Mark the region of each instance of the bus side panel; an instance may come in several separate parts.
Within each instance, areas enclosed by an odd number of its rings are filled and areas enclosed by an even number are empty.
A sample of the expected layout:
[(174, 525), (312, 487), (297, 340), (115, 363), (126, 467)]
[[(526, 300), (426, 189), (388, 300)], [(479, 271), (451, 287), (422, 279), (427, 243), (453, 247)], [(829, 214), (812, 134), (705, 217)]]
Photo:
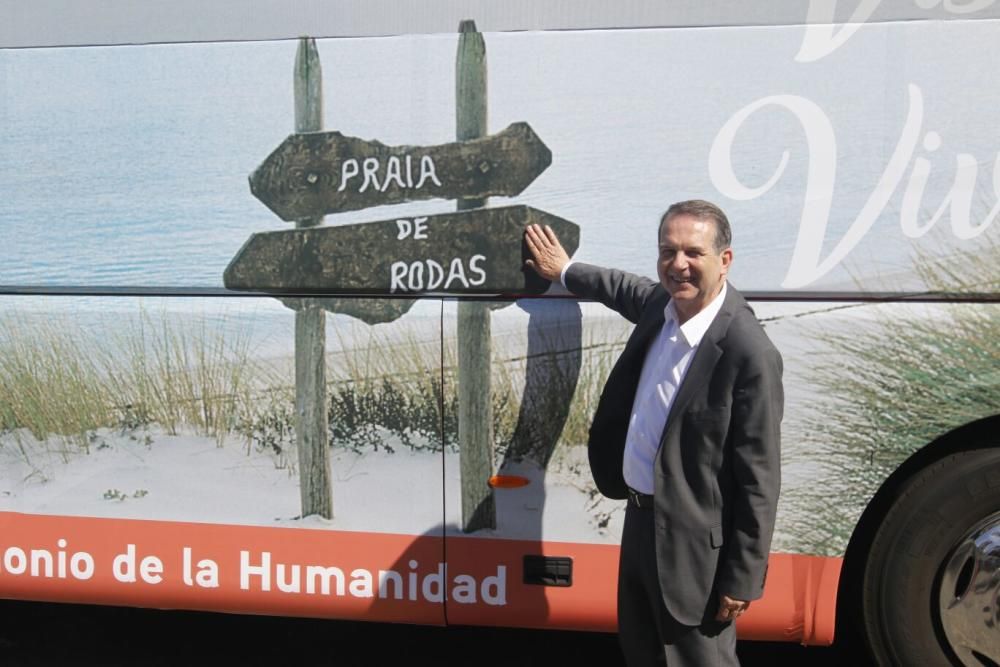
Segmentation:
[[(340, 314), (326, 317), (327, 479), (332, 499), (332, 517), (304, 512), (301, 485), (305, 472), (296, 441), (294, 313), (275, 299), (176, 298), (68, 296), (0, 296), (0, 421), (0, 596), (20, 598), (443, 624), (445, 592), (435, 582), (444, 566), (442, 516), (442, 447), (435, 382), (440, 378), (440, 301), (409, 302), (405, 324), (383, 323), (375, 331)], [(387, 304), (355, 299), (335, 304), (338, 309), (383, 310)], [(204, 560), (204, 585), (198, 582), (199, 561)], [(313, 465), (310, 477), (321, 477), (322, 465)], [(73, 554), (78, 572), (88, 576), (72, 577)]]
[(443, 596), (446, 592), (440, 539), (435, 537), (316, 529), (298, 529), (41, 515), (0, 512), (3, 539), (0, 548), (0, 592), (2, 598), (249, 613), (433, 624), (442, 624)]
[[(616, 630), (618, 547), (609, 545), (497, 539), (474, 537), (448, 537), (448, 571), (469, 574), (475, 581), (487, 583), (482, 592), (492, 595), (499, 590), (503, 595), (503, 604), (476, 604), (470, 598), (464, 602), (450, 596), (446, 621), (451, 624), (589, 630), (612, 632)], [(837, 587), (843, 559), (793, 554), (771, 553), (765, 592), (736, 623), (740, 639), (795, 642), (811, 645), (828, 645), (833, 642)], [(525, 557), (569, 559), (572, 565), (572, 578), (568, 586), (546, 586), (525, 582)]]

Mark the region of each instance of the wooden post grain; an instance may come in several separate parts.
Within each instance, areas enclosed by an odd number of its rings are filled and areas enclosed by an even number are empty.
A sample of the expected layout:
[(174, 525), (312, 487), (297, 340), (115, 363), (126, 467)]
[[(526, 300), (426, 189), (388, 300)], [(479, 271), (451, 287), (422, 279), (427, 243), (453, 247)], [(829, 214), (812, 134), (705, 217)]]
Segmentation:
[[(329, 519), (333, 517), (333, 507), (328, 442), (325, 360), (325, 310), (313, 299), (302, 299), (295, 313), (296, 416), (295, 424), (299, 466), (301, 513), (303, 517), (316, 514)], [(299, 41), (296, 57), (294, 77), (295, 119), (296, 132), (320, 131), (323, 127), (321, 66), (315, 40), (303, 37)], [(321, 216), (296, 220), (296, 228), (318, 226), (323, 220)]]
[[(493, 492), (488, 482), (493, 470), (492, 408), (490, 382), (491, 348), (489, 304), (472, 301), (460, 301), (458, 306), (457, 339), (458, 350), (459, 432), (463, 531), (469, 532), (486, 528), (495, 528), (496, 516)], [(473, 20), (461, 21), (456, 63), (456, 115), (457, 139), (461, 141), (487, 136), (487, 84), (485, 43), (482, 34), (477, 31)], [(486, 206), (487, 199), (459, 199), (456, 206), (459, 211)]]

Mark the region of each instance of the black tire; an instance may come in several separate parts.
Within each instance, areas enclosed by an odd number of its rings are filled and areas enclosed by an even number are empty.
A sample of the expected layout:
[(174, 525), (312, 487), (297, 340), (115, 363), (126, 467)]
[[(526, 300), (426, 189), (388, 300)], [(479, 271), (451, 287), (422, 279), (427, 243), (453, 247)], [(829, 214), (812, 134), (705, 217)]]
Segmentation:
[[(878, 665), (934, 667), (956, 665), (990, 665), (995, 663), (974, 658), (967, 647), (952, 646), (943, 626), (940, 598), (945, 566), (958, 546), (965, 542), (974, 528), (1000, 520), (1000, 452), (995, 449), (978, 449), (953, 454), (928, 466), (905, 483), (876, 532), (866, 563), (862, 580), (861, 601), (864, 629), (872, 656)], [(998, 628), (996, 646), (1000, 648), (1000, 632)]]

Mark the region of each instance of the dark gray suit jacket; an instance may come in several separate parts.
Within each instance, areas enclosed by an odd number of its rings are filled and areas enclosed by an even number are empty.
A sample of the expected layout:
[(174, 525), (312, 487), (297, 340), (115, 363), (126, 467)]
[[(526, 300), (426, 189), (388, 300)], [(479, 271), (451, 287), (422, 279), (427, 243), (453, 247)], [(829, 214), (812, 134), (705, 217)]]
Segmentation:
[[(742, 296), (729, 284), (723, 306), (699, 344), (671, 408), (661, 439), (654, 477), (656, 544), (660, 585), (666, 609), (682, 624), (698, 625), (716, 614), (718, 593), (748, 601), (762, 596), (780, 483), (780, 424), (783, 412), (782, 359)], [(618, 500), (628, 495), (622, 469), (628, 423), (646, 351), (663, 324), (669, 294), (658, 282), (631, 274), (576, 262), (565, 272), (566, 287), (575, 294), (597, 300), (637, 324), (608, 378), (591, 427), (588, 448), (592, 473), (600, 492)]]

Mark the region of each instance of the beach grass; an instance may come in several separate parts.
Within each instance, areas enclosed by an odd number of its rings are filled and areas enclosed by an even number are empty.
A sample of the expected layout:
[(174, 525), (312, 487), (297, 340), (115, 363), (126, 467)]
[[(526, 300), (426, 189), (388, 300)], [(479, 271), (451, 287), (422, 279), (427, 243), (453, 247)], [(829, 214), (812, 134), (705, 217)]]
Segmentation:
[(126, 319), (108, 330), (93, 334), (56, 320), (24, 319), (12, 313), (0, 322), (0, 430), (16, 433), (24, 429), (40, 442), (53, 438), (63, 446), (87, 450), (92, 432), (104, 428), (125, 431), (156, 424), (172, 435), (185, 428), (220, 441), (237, 426), (239, 413), (251, 402), (256, 372), (244, 337), (227, 341), (219, 329), (203, 321), (182, 328), (166, 316), (156, 318), (142, 311), (138, 318)]
[(101, 367), (115, 405), (128, 411), (123, 416), (125, 424), (156, 424), (172, 435), (188, 427), (201, 435), (215, 437), (220, 444), (238, 423), (239, 416), (252, 404), (259, 372), (249, 353), (249, 337), (244, 335), (226, 336), (220, 323), (210, 324), (203, 318), (181, 327), (164, 316), (156, 321), (144, 314), (136, 323), (114, 333), (115, 341), (99, 355)]
[[(843, 325), (809, 332), (817, 341), (809, 378), (824, 399), (809, 406), (802, 422), (803, 443), (797, 443), (825, 471), (794, 501), (796, 518), (788, 524), (795, 537), (795, 549), (819, 554), (842, 555), (859, 515), (886, 478), (916, 451), (959, 426), (1000, 412), (1000, 306), (989, 303), (938, 303), (909, 305), (893, 304), (872, 307), (876, 312), (871, 320), (846, 320)], [(944, 262), (924, 256), (915, 262), (928, 291), (942, 293), (1000, 293), (1000, 278), (995, 269), (1000, 250), (995, 244), (990, 252), (963, 258), (962, 262)]]
[[(23, 318), (9, 312), (0, 322), (0, 431), (14, 436), (25, 431), (46, 447), (87, 452), (100, 428), (128, 432), (155, 427), (169, 434), (190, 433), (215, 438), (219, 445), (231, 436), (251, 447), (274, 452), (276, 466), (295, 470), (294, 375), (287, 359), (274, 363), (254, 357), (249, 337), (216, 319), (186, 317), (183, 325), (167, 313), (141, 312), (114, 320), (114, 325), (89, 331), (54, 318)], [(459, 388), (457, 384), (457, 344), (454, 338), (421, 340), (400, 325), (389, 336), (372, 328), (333, 329), (339, 352), (329, 354), (327, 367), (330, 446), (359, 451), (396, 449), (458, 451)], [(590, 421), (605, 379), (624, 340), (625, 328), (600, 325), (588, 330), (581, 346), (563, 350), (555, 341), (534, 358), (509, 356), (494, 347), (490, 386), (496, 466), (509, 458), (532, 458), (544, 466), (562, 449), (585, 445)], [(540, 375), (543, 391), (554, 398), (547, 402), (525, 402), (525, 375), (529, 368)], [(565, 412), (554, 417), (546, 413), (561, 406)]]
[[(349, 334), (335, 330), (341, 351), (327, 361), (329, 439), (332, 447), (354, 450), (393, 450), (399, 445), (411, 450), (458, 451), (459, 394), (456, 339), (422, 341), (407, 333), (390, 336), (354, 331)], [(497, 466), (503, 463), (516, 439), (534, 436), (530, 427), (525, 428), (525, 413), (541, 423), (552, 418), (539, 406), (524, 406), (525, 376), (529, 362), (545, 375), (545, 389), (568, 407), (555, 451), (586, 444), (590, 420), (611, 365), (624, 343), (625, 328), (597, 327), (579, 349), (559, 349), (555, 344), (542, 360), (506, 356), (495, 348), (491, 364), (490, 387), (494, 460)], [(294, 448), (294, 388), (290, 376), (270, 383), (270, 391), (260, 394), (242, 420), (239, 430), (257, 447), (271, 449), (294, 469), (294, 457), (287, 456)], [(551, 458), (529, 442), (526, 455), (543, 465)], [(567, 368), (566, 355), (581, 356), (578, 382), (572, 381), (578, 376)]]
[(36, 440), (44, 440), (53, 434), (61, 436), (65, 445), (87, 446), (87, 433), (93, 429), (114, 424), (113, 404), (106, 384), (100, 380), (100, 370), (94, 359), (86, 353), (82, 342), (51, 325), (43, 323), (27, 328), (19, 324), (19, 318), (13, 317), (0, 321), (0, 427), (7, 432), (26, 428)]

